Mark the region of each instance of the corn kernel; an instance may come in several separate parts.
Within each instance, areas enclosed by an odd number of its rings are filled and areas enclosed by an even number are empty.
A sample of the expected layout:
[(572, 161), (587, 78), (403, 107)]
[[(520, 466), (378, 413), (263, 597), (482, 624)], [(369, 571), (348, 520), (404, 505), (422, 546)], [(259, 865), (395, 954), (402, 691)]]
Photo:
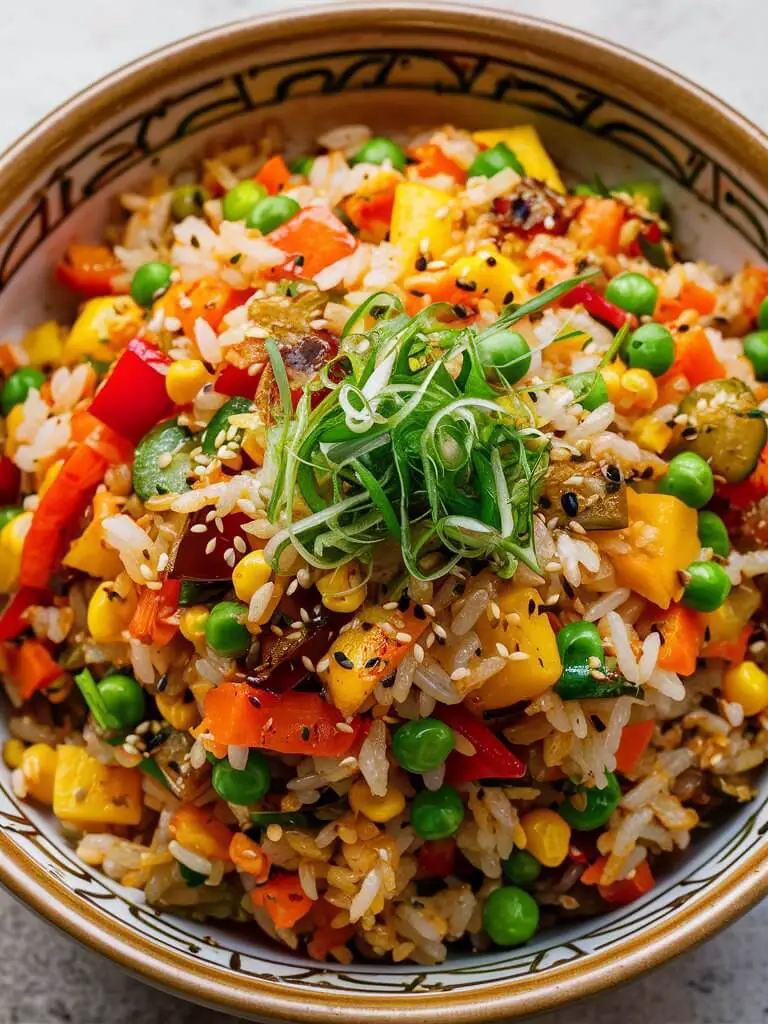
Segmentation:
[(169, 697), (164, 693), (158, 693), (155, 698), (158, 709), (164, 718), (174, 729), (185, 732), (197, 725), (200, 721), (200, 715), (197, 705), (193, 699), (185, 700), (186, 695), (193, 696), (187, 691), (183, 696)]
[(353, 560), (320, 577), (317, 582), (317, 588), (321, 595), (323, 605), (332, 611), (340, 613), (350, 613), (356, 611), (365, 601), (367, 594), (367, 584), (361, 580), (359, 564)]
[(666, 449), (673, 435), (673, 431), (666, 423), (654, 416), (643, 416), (634, 422), (630, 431), (631, 438), (643, 449), (660, 454)]
[(207, 607), (200, 605), (188, 607), (182, 612), (179, 625), (182, 636), (190, 642), (196, 645), (203, 640), (205, 633), (205, 626), (209, 613)]
[(186, 405), (193, 402), (202, 387), (214, 379), (201, 360), (193, 359), (180, 359), (171, 364), (166, 375), (166, 390), (170, 398), (178, 405)]
[(374, 795), (365, 781), (361, 779), (353, 784), (349, 791), (348, 797), (350, 805), (355, 812), (363, 815), (373, 822), (384, 823), (399, 815), (405, 809), (405, 798), (402, 792), (394, 786), (390, 786), (385, 796), (381, 797)]
[(136, 608), (137, 602), (136, 592), (130, 580), (124, 573), (113, 582), (109, 580), (98, 585), (89, 603), (87, 613), (87, 623), (89, 632), (96, 642), (113, 642), (122, 639), (121, 635), (128, 626)]
[(22, 762), (22, 758), (26, 748), (24, 743), (20, 740), (12, 737), (3, 744), (3, 760), (7, 767), (11, 769), (16, 769), (20, 767)]
[(58, 363), (61, 359), (63, 348), (62, 328), (54, 321), (46, 321), (29, 331), (22, 341), (22, 345), (28, 357), (30, 365), (38, 367)]
[(746, 716), (756, 715), (768, 708), (768, 675), (755, 662), (744, 662), (732, 667), (725, 672), (723, 682), (723, 694), (727, 701), (740, 704)]
[(18, 582), (23, 548), (26, 536), (31, 524), (33, 516), (32, 512), (24, 512), (7, 523), (0, 531), (0, 593), (9, 593), (14, 590)]
[(609, 399), (612, 404), (617, 405), (622, 393), (621, 380), (625, 370), (624, 364), (620, 360), (616, 360), (602, 369), (602, 375), (604, 379), (608, 393)]
[(645, 410), (653, 408), (658, 398), (658, 388), (654, 377), (646, 369), (628, 369), (621, 378), (622, 395), (619, 403), (620, 407), (627, 411), (632, 408)]
[(571, 829), (568, 823), (555, 811), (548, 809), (536, 809), (523, 814), (520, 823), (527, 839), (526, 849), (545, 867), (557, 867), (566, 859), (570, 845)]
[(269, 581), (272, 575), (272, 569), (270, 565), (265, 559), (263, 550), (256, 550), (245, 555), (235, 567), (232, 574), (233, 585), (238, 599), (247, 603), (262, 586)]
[(19, 403), (12, 408), (5, 419), (5, 432), (6, 436), (5, 445), (5, 453), (9, 458), (13, 458), (19, 446), (17, 439), (18, 431), (24, 419), (24, 403)]
[(26, 784), (27, 796), (49, 805), (53, 802), (54, 783), (57, 761), (57, 753), (55, 749), (43, 743), (37, 743), (27, 748), (23, 754), (20, 767)]

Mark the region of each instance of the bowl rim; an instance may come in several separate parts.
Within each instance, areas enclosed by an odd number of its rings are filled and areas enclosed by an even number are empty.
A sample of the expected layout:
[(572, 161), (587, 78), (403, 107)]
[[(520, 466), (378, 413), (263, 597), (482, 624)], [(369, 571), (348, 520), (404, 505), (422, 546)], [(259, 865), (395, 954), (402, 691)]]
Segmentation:
[[(227, 968), (196, 962), (174, 951), (164, 950), (162, 960), (155, 957), (151, 941), (127, 925), (106, 918), (96, 906), (82, 902), (66, 884), (45, 872), (33, 857), (0, 832), (0, 882), (23, 903), (80, 942), (148, 982), (196, 1002), (245, 1016), (304, 1024), (356, 1024), (364, 1012), (368, 1021), (385, 1023), (397, 1015), (408, 1024), (436, 1024), (508, 1020), (547, 1010), (622, 983), (707, 939), (742, 914), (768, 892), (768, 860), (759, 846), (715, 882), (701, 898), (675, 910), (660, 922), (575, 965), (559, 964), (540, 974), (516, 979), (512, 988), (503, 981), (490, 982), (484, 990), (377, 996), (308, 990), (237, 974)], [(97, 80), (48, 113), (0, 154), (0, 211), (11, 206), (33, 169), (52, 164), (74, 131), (86, 132), (118, 103), (124, 106), (174, 79), (182, 71), (220, 61), (220, 44), (225, 43), (227, 59), (266, 41), (296, 42), (313, 37), (319, 26), (370, 28), (372, 18), (385, 11), (400, 29), (427, 28), (439, 19), (439, 30), (467, 31), (499, 41), (496, 29), (523, 28), (542, 43), (553, 37), (574, 45), (574, 63), (597, 65), (626, 63), (665, 91), (666, 102), (702, 135), (713, 138), (726, 127), (727, 136), (717, 135), (720, 149), (768, 180), (768, 138), (755, 124), (706, 89), (642, 55), (583, 31), (484, 3), (468, 6), (451, 0), (356, 0), (296, 6), (217, 26), (160, 47)]]

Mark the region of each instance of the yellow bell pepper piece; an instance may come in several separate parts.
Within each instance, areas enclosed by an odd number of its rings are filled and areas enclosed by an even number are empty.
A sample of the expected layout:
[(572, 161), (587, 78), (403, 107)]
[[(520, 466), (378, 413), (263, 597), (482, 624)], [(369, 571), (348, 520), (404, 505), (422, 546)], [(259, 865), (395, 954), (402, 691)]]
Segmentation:
[[(627, 494), (629, 525), (623, 530), (594, 533), (592, 537), (598, 545), (617, 540), (629, 546), (630, 550), (622, 554), (606, 551), (614, 566), (619, 585), (628, 587), (663, 609), (667, 609), (672, 602), (680, 600), (684, 587), (680, 576), (698, 556), (700, 549), (698, 538), (696, 511), (670, 495), (639, 493), (628, 487)], [(647, 538), (647, 526), (656, 530), (652, 538)]]
[(761, 594), (757, 586), (750, 579), (744, 579), (741, 584), (733, 588), (724, 603), (713, 612), (702, 614), (701, 618), (709, 643), (718, 644), (736, 641), (753, 615), (761, 605)]
[(64, 821), (119, 825), (138, 825), (142, 815), (141, 774), (138, 769), (107, 765), (90, 756), (84, 748), (70, 745), (62, 745), (57, 748), (57, 761), (53, 793), (53, 808), (55, 816)]
[[(105, 580), (116, 578), (123, 571), (123, 565), (116, 551), (104, 543), (102, 519), (119, 511), (122, 502), (114, 496), (108, 493), (98, 495), (94, 502), (94, 518), (79, 537), (74, 540), (63, 559), (63, 564), (97, 578)], [(98, 507), (98, 518), (96, 513)]]
[(26, 536), (31, 524), (33, 516), (33, 512), (24, 512), (17, 516), (6, 524), (0, 531), (0, 593), (9, 593), (14, 590), (18, 582), (23, 547)]
[[(491, 245), (472, 255), (461, 258), (452, 265), (449, 272), (453, 278), (467, 288), (467, 294), (489, 298), (497, 307), (513, 301), (522, 293), (523, 285), (519, 276), (519, 268), (516, 263), (501, 254)], [(475, 285), (471, 293), (468, 285)]]
[(20, 768), (24, 779), (28, 796), (50, 806), (53, 800), (54, 782), (58, 759), (56, 750), (45, 743), (36, 743), (25, 750), (22, 756)]
[(496, 654), (496, 644), (502, 644), (509, 653), (520, 652), (528, 654), (528, 659), (510, 661), (480, 689), (479, 696), (484, 708), (493, 709), (507, 706), (522, 700), (533, 700), (555, 683), (563, 672), (554, 631), (536, 590), (507, 584), (502, 586), (495, 600), (502, 615), (500, 620), (489, 618), (488, 614), (482, 615), (475, 628), (483, 650), (489, 654)]
[(98, 360), (111, 361), (115, 355), (127, 342), (143, 322), (143, 311), (130, 296), (121, 295), (93, 298), (86, 303), (71, 329), (64, 345), (63, 361), (68, 364), (79, 362), (89, 356)]
[(390, 230), (390, 240), (403, 251), (411, 268), (421, 253), (432, 259), (439, 258), (452, 244), (452, 198), (448, 193), (415, 182), (402, 182), (396, 187)]
[(555, 165), (543, 145), (536, 128), (530, 125), (522, 125), (507, 129), (478, 131), (473, 134), (474, 141), (486, 147), (492, 147), (502, 142), (515, 153), (523, 167), (527, 176), (543, 181), (556, 192), (565, 193), (565, 188)]
[(630, 429), (630, 437), (642, 448), (660, 455), (669, 444), (673, 435), (673, 430), (663, 421), (653, 416), (643, 416), (636, 420)]
[(28, 357), (30, 365), (37, 367), (59, 363), (61, 359), (63, 350), (63, 330), (55, 321), (47, 321), (28, 331), (21, 344)]

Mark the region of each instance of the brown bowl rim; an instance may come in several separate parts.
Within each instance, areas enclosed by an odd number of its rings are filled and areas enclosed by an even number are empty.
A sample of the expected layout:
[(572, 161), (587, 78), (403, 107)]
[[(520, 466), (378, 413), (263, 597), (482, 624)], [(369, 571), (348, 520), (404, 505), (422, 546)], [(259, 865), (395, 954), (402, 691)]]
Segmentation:
[[(22, 902), (74, 938), (148, 982), (202, 1004), (250, 1017), (303, 1024), (357, 1024), (363, 1012), (367, 1021), (386, 1023), (399, 1016), (406, 1024), (455, 1024), (508, 1020), (547, 1010), (622, 983), (707, 939), (742, 914), (768, 892), (768, 860), (759, 847), (710, 885), (703, 897), (673, 911), (659, 923), (573, 965), (564, 964), (508, 984), (503, 981), (490, 982), (485, 990), (377, 996), (308, 990), (237, 974), (230, 969), (199, 963), (168, 949), (157, 960), (151, 943), (130, 926), (107, 920), (97, 907), (84, 903), (66, 884), (46, 873), (33, 858), (0, 832), (0, 882)], [(738, 164), (750, 167), (754, 175), (768, 181), (768, 138), (756, 125), (701, 86), (631, 50), (576, 29), (483, 4), (468, 6), (448, 0), (354, 0), (350, 3), (313, 4), (228, 23), (157, 48), (96, 81), (47, 114), (0, 155), (0, 211), (11, 205), (34, 169), (52, 164), (73, 133), (89, 131), (119, 103), (122, 107), (172, 80), (182, 70), (218, 62), (222, 42), (229, 58), (259, 42), (312, 40), (319, 28), (348, 28), (353, 22), (365, 29), (385, 11), (391, 28), (429, 28), (439, 18), (439, 29), (482, 35), (498, 43), (499, 32), (517, 28), (527, 31), (530, 50), (554, 37), (574, 45), (574, 64), (611, 69), (623, 63), (642, 74), (701, 136), (710, 138)]]

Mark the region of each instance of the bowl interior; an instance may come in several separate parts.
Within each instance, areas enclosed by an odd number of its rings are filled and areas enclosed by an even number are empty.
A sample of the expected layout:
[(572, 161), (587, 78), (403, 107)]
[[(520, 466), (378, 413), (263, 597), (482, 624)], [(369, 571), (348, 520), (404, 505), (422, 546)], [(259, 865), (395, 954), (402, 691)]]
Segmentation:
[[(115, 210), (115, 195), (138, 186), (154, 173), (186, 167), (215, 140), (257, 136), (272, 121), (286, 133), (289, 153), (298, 154), (325, 128), (360, 121), (382, 132), (403, 132), (446, 122), (473, 128), (533, 122), (569, 180), (590, 180), (596, 171), (609, 183), (647, 175), (661, 179), (674, 211), (675, 231), (687, 256), (708, 258), (729, 270), (768, 254), (768, 211), (765, 194), (713, 138), (640, 88), (637, 67), (614, 53), (608, 75), (586, 42), (518, 22), (512, 46), (510, 20), (494, 25), (455, 14), (434, 20), (403, 15), (386, 42), (366, 16), (342, 19), (304, 16), (296, 30), (273, 37), (253, 29), (232, 30), (191, 60), (176, 52), (145, 66), (138, 79), (115, 84), (107, 103), (86, 98), (87, 120), (72, 121), (69, 112), (44, 156), (14, 155), (14, 170), (23, 164), (24, 188), (9, 176), (0, 187), (0, 336), (11, 339), (42, 319), (72, 315), (72, 299), (50, 284), (51, 267), (71, 239), (98, 239)], [(188, 992), (213, 1000), (213, 982), (240, 991), (239, 1009), (255, 1014), (280, 1013), (250, 983), (280, 984), (292, 996), (295, 1019), (325, 1019), (323, 1012), (305, 1010), (316, 996), (327, 997), (344, 1019), (353, 1019), (355, 1001), (365, 996), (374, 1015), (379, 997), (402, 996), (401, 1012), (413, 1020), (469, 1019), (484, 1002), (483, 1018), (534, 1009), (529, 995), (543, 974), (560, 981), (593, 964), (610, 965), (611, 957), (643, 959), (642, 943), (673, 919), (685, 935), (689, 913), (711, 901), (735, 868), (762, 847), (768, 820), (765, 789), (757, 801), (735, 812), (719, 830), (703, 834), (642, 901), (610, 915), (543, 933), (524, 949), (455, 957), (439, 967), (358, 965), (326, 968), (262, 939), (254, 926), (226, 929), (159, 914), (143, 905), (140, 893), (123, 888), (77, 860), (49, 816), (14, 797), (6, 768), (0, 768), (0, 816), (6, 860), (16, 878), (33, 875), (54, 919), (80, 918), (104, 948), (127, 941), (153, 961), (173, 963)], [(490, 990), (503, 984), (504, 998), (488, 1003)], [(446, 994), (467, 997), (451, 1009)]]

